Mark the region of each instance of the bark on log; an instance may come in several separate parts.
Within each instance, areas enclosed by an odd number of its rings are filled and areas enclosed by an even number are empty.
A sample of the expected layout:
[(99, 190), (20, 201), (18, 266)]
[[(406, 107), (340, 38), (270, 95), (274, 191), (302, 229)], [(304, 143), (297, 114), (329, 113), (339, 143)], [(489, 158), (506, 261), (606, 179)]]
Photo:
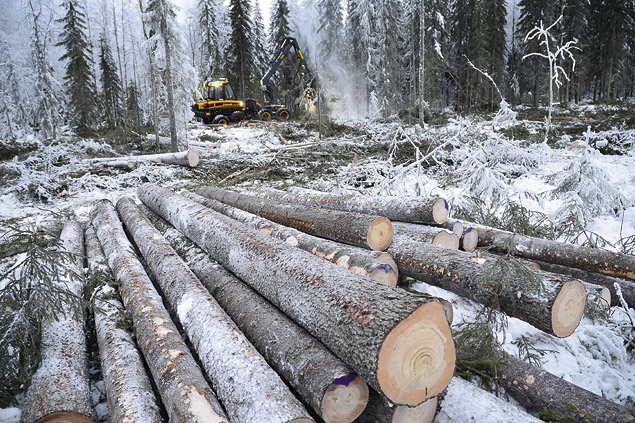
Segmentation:
[[(122, 328), (124, 308), (120, 301), (115, 296), (115, 291), (111, 286), (103, 285), (96, 292), (93, 298), (95, 314), (95, 322), (102, 373), (107, 397), (109, 420), (114, 423), (162, 423), (163, 419), (153, 389), (137, 347), (130, 333)], [(86, 249), (89, 271), (96, 277), (103, 272), (110, 272), (93, 227), (89, 225), (85, 231)]]
[(229, 205), (184, 191), (184, 196), (218, 212), (246, 224), (254, 229), (275, 237), (289, 244), (300, 248), (349, 270), (390, 286), (396, 286), (398, 278), (398, 269), (387, 253), (375, 252), (350, 246), (313, 236), (289, 227), (277, 224), (269, 220)]
[[(29, 423), (40, 421), (66, 421), (76, 423), (86, 423), (96, 421), (96, 416), (90, 398), (85, 330), (85, 324), (82, 311), (77, 309), (78, 305), (60, 297), (65, 311), (58, 316), (42, 321), (41, 362), (31, 381), (31, 385), (28, 390), (20, 422)], [(82, 228), (77, 221), (67, 221), (60, 235), (61, 248), (70, 253), (75, 254), (77, 258), (69, 263), (69, 270), (83, 277), (83, 261), (84, 249)], [(71, 295), (81, 298), (83, 289), (83, 279), (71, 279), (63, 275), (55, 283), (59, 288), (68, 290)]]
[(357, 423), (431, 423), (437, 412), (438, 398), (434, 397), (429, 399), (416, 407), (398, 406), (393, 406), (382, 396), (373, 390), (371, 390), (368, 405), (357, 421)]
[(484, 247), (491, 246), (493, 251), (507, 253), (507, 246), (510, 239), (517, 250), (516, 255), (535, 260), (557, 264), (629, 279), (635, 280), (635, 256), (611, 252), (605, 249), (584, 247), (561, 242), (514, 234), (510, 232), (475, 224), (467, 223), (478, 230), (479, 240), (478, 245)]
[(199, 204), (155, 185), (146, 185), (138, 189), (137, 195), (149, 207), (171, 223), (232, 272), (242, 279), (322, 342), (367, 382), (396, 404), (416, 406), (443, 390), (451, 378), (455, 360), (454, 345), (442, 307), (434, 297), (417, 297), (381, 284), (364, 283), (365, 278), (321, 260), (310, 254), (250, 229), (239, 223)]
[(315, 235), (377, 251), (384, 251), (393, 239), (393, 229), (389, 220), (383, 217), (337, 211), (312, 208), (282, 203), (277, 201), (244, 195), (239, 193), (210, 187), (200, 187), (195, 192), (201, 196), (222, 202), (260, 216), (280, 224), (291, 227)]
[(141, 204), (141, 209), (152, 222), (186, 261), (188, 265), (240, 329), (254, 345), (265, 357), (270, 364), (327, 423), (343, 422), (351, 422), (361, 413), (368, 401), (368, 388), (365, 382), (329, 351), (324, 345), (287, 317), (265, 299), (213, 260), (203, 251), (165, 221), (145, 206)]
[(441, 198), (401, 197), (350, 195), (337, 195), (305, 190), (296, 188), (296, 192), (291, 193), (283, 191), (273, 190), (260, 191), (256, 194), (265, 198), (281, 200), (293, 204), (301, 204), (306, 206), (334, 210), (384, 216), (391, 220), (403, 222), (437, 224), (445, 222), (449, 213), (449, 207), (447, 201)]
[(108, 162), (119, 162), (123, 161), (132, 162), (150, 162), (170, 164), (191, 167), (197, 167), (200, 161), (199, 154), (192, 147), (190, 149), (174, 153), (164, 153), (147, 155), (101, 158), (88, 159), (89, 162), (97, 162), (105, 164)]
[(591, 421), (599, 423), (621, 423), (634, 422), (635, 418), (632, 412), (620, 405), (566, 381), (546, 371), (537, 368), (515, 357), (500, 352), (510, 365), (498, 367), (498, 378), (507, 393), (527, 409), (538, 412), (549, 410), (565, 415), (573, 421)]
[(415, 224), (399, 222), (394, 222), (393, 225), (395, 232), (395, 236), (402, 239), (431, 244), (450, 249), (459, 249), (459, 237), (455, 234), (445, 229)]
[(444, 249), (433, 245), (403, 241), (396, 238), (388, 250), (397, 263), (402, 274), (445, 289), (489, 306), (496, 296), (501, 310), (510, 316), (519, 318), (548, 333), (561, 337), (569, 336), (577, 327), (582, 317), (586, 302), (586, 292), (582, 282), (569, 277), (527, 269), (527, 272), (533, 272), (542, 282), (544, 289), (540, 294), (530, 293), (527, 287), (527, 273), (511, 270), (508, 276), (511, 280), (509, 287), (498, 294), (494, 284), (486, 280), (496, 262), (495, 258), (481, 258), (465, 252)]
[(122, 197), (116, 207), (122, 221), (134, 240), (165, 296), (170, 308), (177, 312), (178, 317), (214, 386), (216, 392), (232, 422), (249, 423), (264, 420), (272, 423), (301, 422), (314, 422), (308, 412), (261, 356), (169, 244), (143, 214), (130, 198)]
[(159, 392), (170, 421), (190, 423), (228, 422), (227, 418), (199, 368), (164, 306), (161, 298), (136, 257), (132, 246), (129, 242), (113, 205), (108, 200), (100, 200), (90, 213), (91, 220), (115, 278), (120, 284), (120, 292), (125, 306), (131, 315), (136, 331), (137, 342), (143, 353)]

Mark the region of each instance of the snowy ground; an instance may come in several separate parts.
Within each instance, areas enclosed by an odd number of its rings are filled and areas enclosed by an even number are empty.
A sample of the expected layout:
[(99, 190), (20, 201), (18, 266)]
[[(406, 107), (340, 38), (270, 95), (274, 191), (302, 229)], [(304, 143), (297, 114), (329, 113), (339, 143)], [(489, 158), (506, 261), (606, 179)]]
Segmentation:
[[(597, 242), (612, 250), (635, 254), (635, 130), (614, 125), (614, 129), (593, 130), (594, 122), (573, 118), (575, 125), (556, 127), (557, 143), (549, 146), (541, 144), (543, 122), (529, 121), (515, 122), (457, 118), (438, 126), (425, 128), (393, 122), (383, 123), (359, 122), (345, 126), (331, 125), (320, 143), (315, 145), (315, 126), (308, 129), (298, 124), (261, 124), (251, 127), (212, 128), (192, 124), (188, 136), (190, 146), (197, 149), (204, 160), (196, 170), (148, 163), (131, 171), (95, 172), (95, 165), (82, 159), (115, 155), (110, 145), (91, 140), (79, 141), (67, 133), (58, 144), (49, 147), (31, 136), (21, 141), (37, 144), (35, 152), (0, 163), (0, 232), (14, 225), (50, 226), (64, 216), (74, 215), (81, 220), (87, 220), (89, 210), (98, 199), (107, 198), (114, 201), (124, 195), (133, 195), (136, 187), (149, 181), (177, 189), (208, 183), (246, 188), (297, 185), (328, 191), (399, 195), (444, 195), (462, 217), (487, 208), (480, 218), (504, 220), (512, 205), (522, 205), (531, 225), (538, 222), (561, 239)], [(512, 341), (523, 334), (547, 352), (542, 366), (553, 374), (631, 408), (635, 408), (635, 352), (624, 347), (626, 337), (635, 337), (626, 310), (614, 306), (606, 319), (592, 321), (586, 317), (576, 332), (565, 340), (551, 337), (516, 319), (508, 319), (507, 332), (498, 334), (505, 350), (514, 355), (518, 352)], [(458, 381), (452, 384), (436, 422), (507, 421), (501, 403), (489, 393)], [(475, 305), (437, 288), (418, 285), (419, 289), (449, 299), (455, 307), (455, 323), (474, 319)], [(0, 422), (17, 421), (17, 409), (0, 410)], [(16, 259), (0, 259), (0, 270)], [(465, 396), (476, 397), (479, 401), (465, 401)]]

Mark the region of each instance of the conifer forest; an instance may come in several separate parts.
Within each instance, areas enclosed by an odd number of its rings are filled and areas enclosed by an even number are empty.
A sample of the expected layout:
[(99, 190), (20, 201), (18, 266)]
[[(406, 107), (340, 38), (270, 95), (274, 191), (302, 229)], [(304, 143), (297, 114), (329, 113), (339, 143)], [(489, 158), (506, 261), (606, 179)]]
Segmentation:
[(0, 423), (70, 422), (83, 423), (283, 423), (447, 423), (482, 422), (635, 423), (635, 0), (0, 0)]

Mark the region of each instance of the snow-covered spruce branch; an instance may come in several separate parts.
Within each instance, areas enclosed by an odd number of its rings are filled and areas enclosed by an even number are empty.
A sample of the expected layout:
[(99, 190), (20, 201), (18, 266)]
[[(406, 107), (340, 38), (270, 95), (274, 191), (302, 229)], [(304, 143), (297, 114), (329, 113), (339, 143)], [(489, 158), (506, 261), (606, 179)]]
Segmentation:
[(503, 127), (508, 125), (508, 123), (515, 123), (516, 119), (517, 113), (512, 110), (502, 94), (498, 86), (492, 77), (487, 72), (480, 69), (473, 64), (467, 56), (465, 56), (467, 61), (468, 65), (481, 74), (490, 81), (498, 93), (501, 100), (500, 105), (499, 104), (500, 109), (493, 121), (496, 126)]

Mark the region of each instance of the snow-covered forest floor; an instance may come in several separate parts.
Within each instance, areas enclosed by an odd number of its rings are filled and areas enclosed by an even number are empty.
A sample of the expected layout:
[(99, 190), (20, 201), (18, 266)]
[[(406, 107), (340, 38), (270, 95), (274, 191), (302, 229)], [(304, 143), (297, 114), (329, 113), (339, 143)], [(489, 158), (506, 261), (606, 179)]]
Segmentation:
[[(396, 120), (383, 121), (329, 122), (322, 126), (322, 140), (316, 144), (317, 122), (257, 123), (252, 126), (208, 127), (192, 123), (188, 129), (188, 140), (182, 142), (199, 151), (203, 162), (195, 169), (148, 163), (129, 171), (101, 169), (84, 159), (144, 153), (151, 148), (153, 137), (143, 138), (132, 144), (105, 143), (104, 139), (80, 139), (67, 130), (53, 143), (29, 135), (10, 143), (0, 142), (0, 235), (15, 227), (37, 227), (43, 231), (56, 231), (67, 217), (74, 215), (85, 222), (94, 202), (105, 197), (111, 200), (133, 194), (138, 186), (149, 181), (179, 190), (205, 184), (239, 188), (302, 186), (323, 191), (412, 196), (424, 194), (445, 197), (450, 203), (453, 216), (517, 232), (635, 254), (635, 110), (631, 107), (580, 107), (570, 111), (559, 110), (555, 115), (549, 145), (543, 143), (545, 111), (519, 110), (517, 119), (499, 116), (435, 116), (426, 128)], [(635, 405), (635, 310), (614, 307), (607, 313), (590, 313), (572, 336), (562, 339), (547, 335), (516, 319), (507, 319), (498, 334), (505, 350), (519, 355), (518, 338), (530, 341), (545, 370), (632, 409)], [(497, 414), (494, 400), (485, 393), (476, 394), (463, 384), (452, 384), (435, 422), (506, 422), (506, 416)], [(451, 300), (455, 310), (454, 328), (463, 321), (473, 320), (478, 311), (475, 305), (450, 293), (418, 284), (417, 288)], [(2, 244), (0, 274), (19, 259)], [(0, 410), (0, 421), (15, 421), (16, 409)], [(97, 383), (95, 401), (100, 403), (99, 388)], [(482, 401), (491, 401), (492, 407), (484, 406)], [(476, 401), (464, 401), (467, 395)]]

